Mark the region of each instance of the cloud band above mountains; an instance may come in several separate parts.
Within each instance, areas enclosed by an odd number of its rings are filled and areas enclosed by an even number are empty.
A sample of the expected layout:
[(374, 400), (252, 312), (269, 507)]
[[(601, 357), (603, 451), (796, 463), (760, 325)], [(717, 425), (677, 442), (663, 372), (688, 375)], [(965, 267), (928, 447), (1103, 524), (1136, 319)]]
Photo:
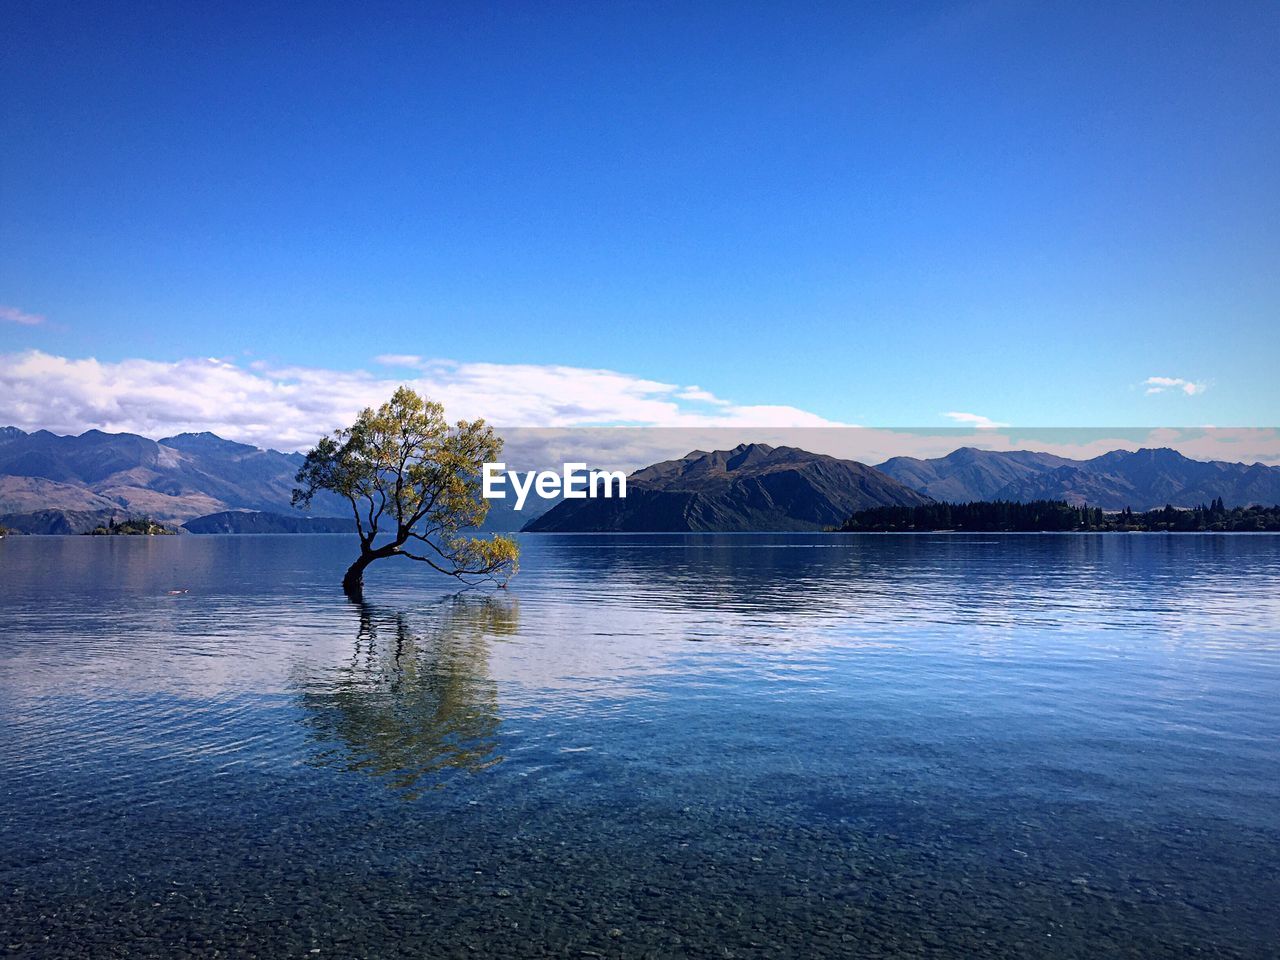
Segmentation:
[(322, 434), (351, 422), (360, 409), (386, 401), (395, 387), (405, 382), (444, 405), (450, 419), (483, 417), (500, 426), (566, 427), (615, 424), (674, 427), (806, 427), (839, 425), (813, 413), (786, 405), (738, 405), (693, 386), (671, 384), (607, 370), (551, 365), (464, 363), (397, 355), (379, 357), (379, 371), (340, 371), (301, 367), (274, 368), (260, 363), (241, 365), (215, 358), (163, 362), (135, 358), (116, 362), (67, 358), (36, 351), (0, 356), (0, 424), (72, 434), (91, 428), (156, 437), (188, 431), (208, 430), (226, 438), (282, 450), (306, 449)]
[[(1143, 446), (1172, 446), (1195, 458), (1280, 464), (1280, 432), (1273, 429), (1016, 429), (973, 413), (947, 413), (959, 426), (904, 430), (854, 429), (790, 405), (738, 405), (695, 385), (677, 385), (607, 370), (555, 365), (467, 363), (398, 355), (379, 356), (373, 369), (349, 371), (236, 363), (214, 358), (168, 362), (134, 359), (115, 362), (66, 358), (34, 350), (0, 356), (0, 424), (73, 435), (93, 428), (157, 438), (184, 432), (209, 431), (228, 439), (285, 451), (304, 450), (329, 431), (351, 422), (360, 409), (386, 401), (395, 387), (405, 382), (444, 404), (450, 419), (484, 417), (502, 429), (512, 455), (529, 446), (574, 460), (588, 457), (602, 465), (634, 467), (696, 449), (728, 449), (743, 441), (795, 446), (870, 463), (896, 456), (936, 457), (966, 445), (992, 450), (1032, 449), (1080, 458)], [(583, 431), (575, 428), (619, 425), (652, 429)]]

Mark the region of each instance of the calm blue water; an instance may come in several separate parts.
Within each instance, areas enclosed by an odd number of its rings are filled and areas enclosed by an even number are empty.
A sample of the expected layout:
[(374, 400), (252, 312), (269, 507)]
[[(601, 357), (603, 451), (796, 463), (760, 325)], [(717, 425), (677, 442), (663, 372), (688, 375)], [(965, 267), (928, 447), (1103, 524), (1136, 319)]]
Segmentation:
[(0, 948), (15, 956), (510, 957), (1276, 957), (1280, 933), (1280, 536), (705, 536), (525, 537), (523, 570), (509, 592), (457, 594), (413, 564), (388, 561), (371, 570), (364, 609), (345, 602), (336, 585), (352, 547), (344, 537), (12, 538), (0, 542)]

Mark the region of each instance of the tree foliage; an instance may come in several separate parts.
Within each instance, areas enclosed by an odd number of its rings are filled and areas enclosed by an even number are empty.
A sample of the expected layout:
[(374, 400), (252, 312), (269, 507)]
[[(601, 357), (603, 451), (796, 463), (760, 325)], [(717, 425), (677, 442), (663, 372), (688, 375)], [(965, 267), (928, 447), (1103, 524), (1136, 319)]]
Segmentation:
[(497, 535), (483, 539), (462, 533), (483, 523), (489, 506), (481, 494), (481, 466), (498, 458), (503, 442), (483, 420), (446, 422), (443, 407), (402, 386), (377, 411), (366, 407), (354, 424), (323, 439), (309, 452), (295, 479), (299, 486), (293, 493), (293, 505), (307, 507), (316, 493), (325, 489), (349, 501), (360, 538), (361, 555), (347, 572), (343, 585), (349, 594), (360, 596), (364, 569), (375, 560), (394, 556), (407, 557), (468, 583), (493, 582), (503, 585), (517, 572), (518, 546), (509, 538)]

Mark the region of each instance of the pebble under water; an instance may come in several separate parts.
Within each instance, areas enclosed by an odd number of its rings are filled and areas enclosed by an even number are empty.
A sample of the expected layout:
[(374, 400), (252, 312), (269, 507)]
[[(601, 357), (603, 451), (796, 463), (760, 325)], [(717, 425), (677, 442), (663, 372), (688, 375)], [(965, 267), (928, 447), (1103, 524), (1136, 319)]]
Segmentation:
[(366, 606), (349, 604), (336, 587), (353, 545), (346, 537), (5, 538), (0, 553), (0, 954), (18, 957), (928, 957), (932, 958), (1277, 957), (1280, 919), (1280, 535), (524, 536), (521, 572), (508, 591), (455, 593), (455, 584), (389, 560), (370, 570)]

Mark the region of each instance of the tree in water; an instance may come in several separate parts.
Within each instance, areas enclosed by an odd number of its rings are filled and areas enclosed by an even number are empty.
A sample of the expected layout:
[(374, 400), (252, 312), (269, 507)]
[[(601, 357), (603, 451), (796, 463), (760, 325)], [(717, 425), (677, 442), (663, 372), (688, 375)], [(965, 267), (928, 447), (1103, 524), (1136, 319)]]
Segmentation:
[(345, 498), (352, 507), (360, 542), (360, 554), (343, 576), (343, 590), (355, 601), (363, 598), (363, 573), (373, 561), (389, 557), (407, 557), (469, 584), (489, 582), (504, 586), (518, 568), (518, 545), (510, 538), (496, 535), (487, 539), (463, 536), (461, 531), (481, 525), (489, 507), (481, 493), (480, 477), (483, 463), (497, 461), (503, 442), (483, 420), (446, 423), (443, 407), (402, 386), (378, 409), (365, 408), (352, 426), (323, 439), (309, 452), (295, 479), (299, 486), (291, 496), (295, 506), (309, 507), (314, 495), (324, 489)]

